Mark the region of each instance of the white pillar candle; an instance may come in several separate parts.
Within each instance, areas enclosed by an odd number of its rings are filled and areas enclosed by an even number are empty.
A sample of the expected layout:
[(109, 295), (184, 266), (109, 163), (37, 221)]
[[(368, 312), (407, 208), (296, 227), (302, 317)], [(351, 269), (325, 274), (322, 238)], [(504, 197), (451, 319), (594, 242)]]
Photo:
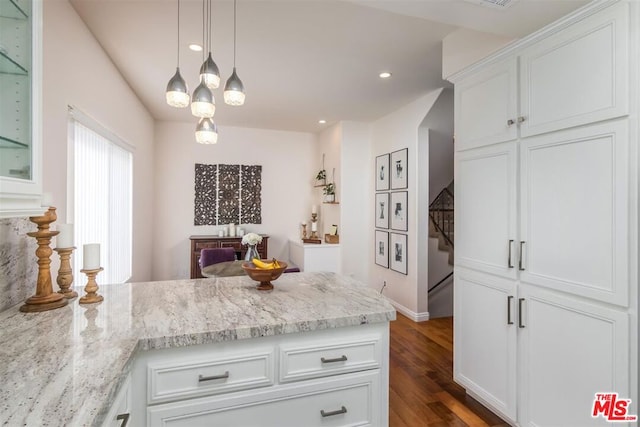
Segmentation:
[(312, 232), (316, 232), (317, 230), (317, 222), (312, 222), (311, 225), (311, 230)]
[(100, 244), (94, 243), (83, 245), (83, 269), (88, 270), (94, 270), (100, 268)]
[(41, 206), (44, 207), (48, 207), (52, 206), (53, 202), (52, 192), (44, 192), (42, 195), (41, 202)]
[(312, 205), (312, 211), (310, 212), (314, 213), (317, 213), (317, 205)]
[(74, 231), (73, 224), (60, 224), (56, 227), (59, 232), (56, 238), (56, 244), (57, 248), (70, 248), (74, 246)]
[(236, 228), (234, 223), (230, 223), (229, 226), (229, 236), (231, 237), (235, 237), (236, 235)]
[(219, 230), (218, 235), (220, 237), (224, 237), (225, 232), (223, 231), (225, 230)]

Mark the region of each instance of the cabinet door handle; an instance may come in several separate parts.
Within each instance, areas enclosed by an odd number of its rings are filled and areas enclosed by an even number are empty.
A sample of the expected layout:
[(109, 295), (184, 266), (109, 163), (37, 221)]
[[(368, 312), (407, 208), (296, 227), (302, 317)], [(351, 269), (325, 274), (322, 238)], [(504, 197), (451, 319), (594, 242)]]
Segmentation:
[(519, 298), (518, 305), (518, 327), (521, 328), (525, 328), (525, 326), (523, 323), (523, 318), (522, 314), (523, 310), (523, 303), (525, 300), (525, 298)]
[(347, 356), (345, 355), (340, 356), (342, 357), (330, 359), (326, 359), (323, 357), (321, 357), (321, 362), (323, 363), (327, 363), (342, 362), (347, 361)]
[(525, 269), (523, 266), (523, 255), (524, 255), (523, 251), (523, 247), (525, 243), (525, 241), (520, 241), (520, 248), (519, 265), (519, 269), (520, 271), (524, 271)]
[(518, 116), (518, 120), (517, 118), (518, 123), (523, 123), (526, 119), (526, 117), (524, 116), (520, 116), (519, 118)]
[(512, 246), (514, 242), (515, 241), (511, 239), (510, 241), (509, 239), (508, 256), (508, 268), (514, 268), (513, 264), (512, 263)]
[(342, 406), (341, 409), (327, 412), (323, 410), (320, 411), (322, 417), (328, 417), (343, 414), (347, 413), (347, 411), (346, 407)]
[(130, 415), (129, 413), (125, 413), (123, 414), (118, 414), (116, 418), (117, 421), (122, 421), (120, 425), (120, 427), (126, 427), (129, 421)]
[(515, 124), (515, 121), (512, 119), (508, 119), (507, 122), (507, 126), (509, 127)]
[(198, 381), (201, 382), (211, 381), (212, 380), (225, 379), (229, 378), (229, 371), (225, 371), (225, 373), (220, 375), (208, 376), (206, 377), (202, 375), (199, 375)]
[(511, 301), (512, 301), (514, 297), (512, 296), (508, 296), (507, 299), (507, 324), (509, 325), (513, 325), (514, 323), (511, 318)]

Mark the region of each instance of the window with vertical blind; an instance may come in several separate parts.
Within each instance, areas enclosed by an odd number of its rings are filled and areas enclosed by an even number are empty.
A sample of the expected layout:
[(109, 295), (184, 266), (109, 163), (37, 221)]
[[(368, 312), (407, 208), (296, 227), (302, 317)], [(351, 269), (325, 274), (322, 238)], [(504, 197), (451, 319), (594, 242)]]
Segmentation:
[(69, 144), (69, 202), (68, 209), (70, 220), (74, 224), (75, 244), (77, 248), (73, 258), (74, 270), (78, 275), (83, 263), (82, 245), (90, 243), (100, 243), (100, 261), (104, 271), (99, 274), (99, 283), (123, 283), (130, 279), (132, 272), (132, 147), (87, 116), (70, 107)]

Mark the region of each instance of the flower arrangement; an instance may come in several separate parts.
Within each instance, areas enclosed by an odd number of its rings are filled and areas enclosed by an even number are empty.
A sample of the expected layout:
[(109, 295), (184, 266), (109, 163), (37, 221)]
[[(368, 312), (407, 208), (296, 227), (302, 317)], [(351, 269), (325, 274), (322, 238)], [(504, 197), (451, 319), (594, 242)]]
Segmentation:
[(255, 233), (248, 233), (243, 236), (241, 244), (246, 245), (256, 245), (262, 242), (262, 236), (259, 235)]

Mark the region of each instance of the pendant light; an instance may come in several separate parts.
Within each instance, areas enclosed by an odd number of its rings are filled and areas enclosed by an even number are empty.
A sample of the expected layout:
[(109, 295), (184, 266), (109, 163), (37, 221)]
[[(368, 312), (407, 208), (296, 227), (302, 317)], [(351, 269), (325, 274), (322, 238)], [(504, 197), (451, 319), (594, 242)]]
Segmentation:
[[(214, 116), (215, 112), (215, 100), (211, 91), (201, 77), (200, 79), (200, 83), (194, 91), (192, 96), (191, 109), (192, 115), (201, 118), (210, 118)], [(203, 21), (203, 45), (205, 45), (204, 26), (204, 18)], [(203, 18), (204, 16), (205, 4), (205, 0), (203, 0)]]
[[(208, 35), (208, 57), (203, 63), (200, 69), (200, 77), (211, 91), (218, 88), (220, 83), (220, 75), (219, 70), (215, 62), (213, 61), (211, 51), (212, 50), (211, 43), (211, 24), (212, 20), (211, 15), (211, 0), (207, 0), (208, 18), (208, 23), (207, 27)], [(204, 13), (203, 15), (203, 21), (204, 19)]]
[(197, 125), (195, 134), (197, 142), (201, 144), (216, 144), (218, 137), (217, 127), (215, 123), (209, 118), (203, 118), (199, 120)]
[(234, 0), (234, 65), (232, 74), (226, 83), (224, 93), (224, 100), (226, 104), (234, 106), (240, 106), (244, 104), (245, 98), (244, 87), (236, 72), (236, 25), (237, 5), (236, 7), (237, 0)]
[(176, 72), (172, 78), (168, 81), (166, 92), (166, 101), (168, 105), (178, 108), (188, 107), (190, 99), (187, 85), (180, 73), (179, 67), (180, 49), (180, 0), (178, 0), (178, 17), (177, 22), (178, 34), (177, 41), (178, 39), (177, 48), (177, 65)]

